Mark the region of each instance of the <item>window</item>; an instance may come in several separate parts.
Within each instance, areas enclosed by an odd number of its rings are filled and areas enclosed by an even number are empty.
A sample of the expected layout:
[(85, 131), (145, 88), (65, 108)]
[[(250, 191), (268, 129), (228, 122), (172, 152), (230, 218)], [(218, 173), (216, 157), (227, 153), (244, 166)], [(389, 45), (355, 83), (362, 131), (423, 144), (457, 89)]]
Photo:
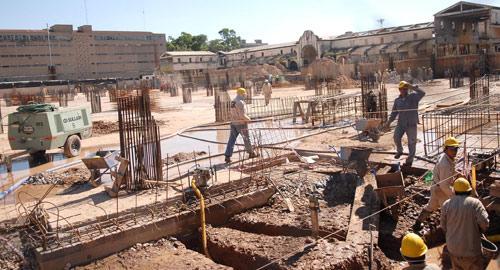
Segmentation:
[(280, 50), (280, 54), (283, 55), (283, 50)]
[(192, 58), (189, 58), (189, 63), (192, 63)]
[(455, 30), (455, 23), (456, 22), (452, 21), (451, 26), (452, 30)]
[(261, 56), (264, 57), (264, 52), (263, 53), (262, 51)]
[(212, 57), (211, 58), (210, 56), (209, 61), (212, 62)]
[(181, 63), (181, 58), (177, 58), (178, 63)]
[(200, 62), (203, 62), (203, 59), (204, 58), (200, 57)]
[(462, 29), (465, 33), (466, 29), (466, 24), (464, 21), (462, 24)]
[(444, 29), (444, 21), (440, 21), (440, 28), (443, 29)]
[(416, 33), (413, 34), (413, 39), (416, 40), (418, 39), (418, 34)]
[(471, 28), (472, 32), (475, 32), (475, 27), (476, 29), (475, 24), (475, 23), (474, 21), (471, 25)]
[(380, 39), (380, 43), (383, 44), (384, 42), (384, 38), (382, 36)]

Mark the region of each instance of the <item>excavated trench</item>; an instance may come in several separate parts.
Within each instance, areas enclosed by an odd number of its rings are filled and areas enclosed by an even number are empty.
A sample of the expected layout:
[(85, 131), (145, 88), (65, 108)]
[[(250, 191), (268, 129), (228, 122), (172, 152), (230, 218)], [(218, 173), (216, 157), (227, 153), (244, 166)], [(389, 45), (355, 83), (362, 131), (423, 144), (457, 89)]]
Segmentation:
[[(249, 210), (234, 216), (225, 225), (207, 228), (208, 248), (211, 259), (217, 263), (232, 267), (236, 269), (257, 269), (266, 265), (265, 269), (299, 269), (317, 267), (341, 269), (358, 269), (368, 266), (368, 256), (364, 250), (360, 250), (354, 243), (345, 242), (356, 188), (361, 181), (355, 174), (335, 174), (328, 176), (317, 173), (307, 173), (307, 177), (303, 174), (287, 175), (278, 185), (282, 194), (291, 198), (294, 205), (294, 212), (289, 212), (281, 194), (277, 192), (265, 206)], [(316, 241), (311, 236), (311, 219), (308, 199), (310, 195), (317, 196), (320, 205), (319, 220), (319, 236), (326, 236), (335, 232), (332, 237)], [(199, 234), (179, 238), (187, 247), (198, 252), (202, 252), (199, 240)], [(376, 265), (387, 265), (384, 261), (375, 260)]]

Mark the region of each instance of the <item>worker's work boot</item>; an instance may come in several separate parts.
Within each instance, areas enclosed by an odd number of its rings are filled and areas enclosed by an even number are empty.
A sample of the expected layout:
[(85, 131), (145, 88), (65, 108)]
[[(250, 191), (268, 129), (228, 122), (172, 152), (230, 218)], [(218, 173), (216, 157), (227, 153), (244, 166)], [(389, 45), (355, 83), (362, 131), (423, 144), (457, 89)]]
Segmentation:
[(225, 163), (231, 163), (231, 158), (227, 156), (225, 156)]
[(394, 157), (395, 159), (399, 159), (402, 155), (402, 153), (397, 153)]
[(254, 152), (253, 152), (249, 154), (249, 158), (254, 158), (259, 157), (257, 156), (259, 155)]

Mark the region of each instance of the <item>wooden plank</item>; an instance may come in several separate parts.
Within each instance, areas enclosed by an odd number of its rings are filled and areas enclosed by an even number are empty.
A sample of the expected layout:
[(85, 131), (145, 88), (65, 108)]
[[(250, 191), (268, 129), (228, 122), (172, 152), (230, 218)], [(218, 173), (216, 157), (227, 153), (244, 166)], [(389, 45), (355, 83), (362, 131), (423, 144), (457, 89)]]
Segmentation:
[(373, 225), (372, 238), (374, 243), (378, 243), (379, 215), (377, 214), (363, 221), (363, 219), (380, 209), (380, 204), (374, 191), (376, 184), (375, 177), (371, 174), (367, 174), (364, 178), (362, 183), (357, 186), (353, 203), (347, 236), (346, 239), (347, 242), (355, 243), (360, 246), (370, 245), (370, 224)]

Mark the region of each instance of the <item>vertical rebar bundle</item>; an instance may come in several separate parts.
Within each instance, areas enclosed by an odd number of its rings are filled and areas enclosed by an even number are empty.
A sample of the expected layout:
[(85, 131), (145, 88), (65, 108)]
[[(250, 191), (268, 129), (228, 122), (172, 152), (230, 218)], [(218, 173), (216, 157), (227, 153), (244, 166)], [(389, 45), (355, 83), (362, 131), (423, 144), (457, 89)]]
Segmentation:
[(470, 80), (469, 95), (471, 100), (477, 100), (481, 98), (489, 95), (490, 84), (490, 80), (488, 75), (486, 75), (481, 77), (475, 76), (478, 75), (473, 72), (471, 72), (470, 76)]
[(95, 90), (88, 92), (88, 99), (90, 99), (92, 113), (100, 113), (102, 110), (101, 101), (101, 97), (98, 90)]
[(457, 71), (452, 71), (449, 76), (449, 80), (450, 88), (458, 88), (464, 86), (464, 81), (462, 73)]
[(364, 118), (374, 118), (381, 119), (382, 123), (386, 121), (388, 116), (387, 109), (387, 93), (386, 88), (384, 83), (377, 84), (374, 75), (370, 76), (364, 76), (361, 81), (361, 95), (363, 115)]
[(1, 103), (2, 100), (0, 98), (0, 134), (3, 134), (4, 133), (3, 120), (2, 122), (3, 118), (1, 108), (2, 108)]
[(162, 166), (160, 136), (159, 128), (151, 114), (149, 95), (147, 95), (133, 96), (118, 98), (118, 110), (119, 122), (121, 155), (130, 161), (128, 170), (125, 176), (126, 188), (129, 190), (137, 190), (147, 188), (146, 180), (162, 181)]

